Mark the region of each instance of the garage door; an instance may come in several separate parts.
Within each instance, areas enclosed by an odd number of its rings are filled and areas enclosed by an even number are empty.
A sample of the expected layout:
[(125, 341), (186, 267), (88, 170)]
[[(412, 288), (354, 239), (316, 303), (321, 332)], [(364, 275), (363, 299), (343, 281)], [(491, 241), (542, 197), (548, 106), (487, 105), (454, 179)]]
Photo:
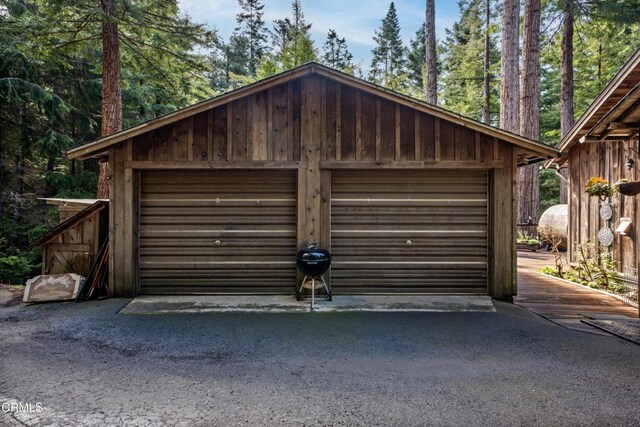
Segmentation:
[(292, 293), (295, 287), (296, 273), (295, 261), (296, 239), (296, 180), (292, 171), (154, 171), (142, 173), (139, 216), (140, 226), (140, 246), (139, 273), (140, 292), (146, 294), (239, 293)]
[(487, 293), (487, 173), (482, 171), (333, 171), (332, 177), (331, 217), (332, 263), (332, 286), (335, 293)]

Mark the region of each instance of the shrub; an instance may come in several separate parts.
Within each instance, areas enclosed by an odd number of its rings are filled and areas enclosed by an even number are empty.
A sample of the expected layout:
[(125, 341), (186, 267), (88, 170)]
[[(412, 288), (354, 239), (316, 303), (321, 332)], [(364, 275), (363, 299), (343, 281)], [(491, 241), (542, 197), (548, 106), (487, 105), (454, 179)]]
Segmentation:
[(24, 284), (26, 280), (30, 278), (36, 266), (27, 257), (19, 255), (13, 255), (5, 257), (0, 257), (0, 283), (11, 284)]
[(544, 267), (539, 270), (539, 271), (545, 274), (551, 275), (556, 277), (560, 277), (557, 271), (552, 267)]
[(607, 289), (608, 291), (619, 294), (623, 294), (627, 292), (627, 287), (623, 285), (610, 283)]

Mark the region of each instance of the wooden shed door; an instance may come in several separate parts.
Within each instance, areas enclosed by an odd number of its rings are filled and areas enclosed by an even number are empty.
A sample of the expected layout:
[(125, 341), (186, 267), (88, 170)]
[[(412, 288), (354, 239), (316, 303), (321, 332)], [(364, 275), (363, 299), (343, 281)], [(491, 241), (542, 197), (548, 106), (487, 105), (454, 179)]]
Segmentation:
[(294, 171), (226, 171), (152, 171), (142, 173), (139, 216), (140, 226), (140, 239), (139, 280), (141, 293), (152, 294), (233, 293), (238, 294), (291, 293), (295, 290), (296, 272), (295, 262), (296, 240), (296, 184)]
[(375, 171), (332, 171), (331, 221), (332, 275), (332, 288), (336, 294), (353, 293), (487, 293), (487, 198), (487, 171), (399, 171), (379, 170)]

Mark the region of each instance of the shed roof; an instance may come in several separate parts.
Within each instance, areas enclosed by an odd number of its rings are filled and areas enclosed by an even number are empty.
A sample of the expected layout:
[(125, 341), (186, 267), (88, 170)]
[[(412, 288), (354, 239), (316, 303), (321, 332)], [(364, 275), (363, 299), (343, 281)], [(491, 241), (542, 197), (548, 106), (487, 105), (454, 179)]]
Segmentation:
[(77, 158), (83, 159), (105, 155), (108, 148), (125, 140), (175, 122), (187, 117), (192, 116), (251, 94), (289, 81), (311, 75), (316, 75), (345, 84), (418, 110), (503, 140), (521, 148), (528, 153), (522, 162), (529, 163), (558, 157), (559, 153), (555, 148), (504, 130), (474, 120), (437, 106), (399, 93), (314, 62), (311, 62), (262, 80), (154, 119), (128, 129), (115, 133), (79, 147), (70, 150), (66, 153), (70, 159)]
[(109, 206), (109, 200), (97, 199), (95, 202), (66, 220), (59, 224), (51, 230), (32, 242), (31, 243), (32, 246), (41, 246), (49, 242), (62, 233), (73, 227), (92, 214)]
[[(640, 130), (640, 49), (638, 49), (622, 67), (609, 83), (599, 94), (561, 141), (558, 147), (562, 152), (566, 152), (579, 143), (627, 140)], [(562, 163), (565, 159), (559, 158), (555, 162)]]

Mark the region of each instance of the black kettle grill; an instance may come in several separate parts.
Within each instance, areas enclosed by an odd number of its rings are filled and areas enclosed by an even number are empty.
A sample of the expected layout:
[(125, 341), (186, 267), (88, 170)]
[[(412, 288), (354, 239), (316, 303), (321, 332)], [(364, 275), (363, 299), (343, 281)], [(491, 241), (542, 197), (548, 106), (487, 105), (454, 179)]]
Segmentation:
[(306, 248), (298, 252), (296, 258), (296, 263), (299, 270), (305, 275), (301, 285), (296, 293), (297, 298), (301, 299), (302, 295), (302, 291), (305, 286), (308, 288), (307, 279), (311, 277), (311, 296), (312, 308), (314, 307), (315, 291), (315, 279), (319, 278), (327, 293), (327, 299), (331, 301), (331, 291), (322, 276), (329, 268), (331, 263), (331, 256), (328, 250), (319, 248), (314, 242)]

